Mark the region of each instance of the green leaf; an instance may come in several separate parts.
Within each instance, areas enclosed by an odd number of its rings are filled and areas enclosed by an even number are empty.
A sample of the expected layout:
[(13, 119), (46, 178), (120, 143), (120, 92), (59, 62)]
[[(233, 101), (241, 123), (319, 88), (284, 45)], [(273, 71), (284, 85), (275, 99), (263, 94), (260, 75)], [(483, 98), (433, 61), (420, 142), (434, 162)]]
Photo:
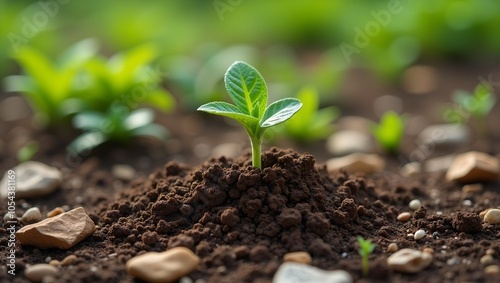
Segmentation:
[(88, 132), (84, 133), (73, 140), (70, 144), (67, 149), (70, 154), (81, 154), (89, 151), (103, 143), (107, 141), (108, 137), (99, 131)]
[(259, 72), (255, 68), (244, 62), (238, 61), (230, 66), (224, 77), (225, 86), (230, 97), (242, 113), (253, 116), (257, 118), (261, 118), (266, 108), (267, 102), (267, 87), (263, 78)]
[(73, 117), (73, 126), (78, 129), (85, 130), (99, 130), (102, 125), (102, 123), (106, 120), (105, 116), (101, 113), (99, 112), (89, 111), (85, 111), (87, 112), (82, 112), (78, 114)]
[(88, 38), (76, 43), (64, 52), (59, 59), (60, 64), (65, 68), (72, 68), (78, 66), (93, 57), (96, 53), (98, 49), (98, 45), (97, 40), (92, 38)]
[(496, 101), (495, 97), (492, 93), (491, 86), (485, 82), (482, 82), (475, 88), (474, 93), (474, 107), (472, 111), (472, 114), (477, 117), (486, 117), (493, 107)]
[(21, 161), (21, 163), (29, 160), (35, 155), (39, 148), (39, 146), (38, 142), (34, 141), (30, 141), (32, 142), (29, 142), (24, 146), (17, 152), (17, 158), (20, 163)]
[(146, 99), (145, 97), (144, 103), (146, 103), (165, 112), (169, 111), (173, 109), (175, 105), (175, 101), (171, 94), (161, 89), (157, 89), (147, 94)]
[(302, 107), (302, 103), (298, 99), (292, 98), (284, 98), (273, 103), (267, 108), (262, 118), (260, 123), (260, 127), (267, 128), (281, 123), (285, 121), (291, 117)]
[(403, 118), (399, 116), (396, 112), (388, 111), (381, 118), (379, 125), (376, 125), (373, 130), (373, 134), (381, 146), (387, 151), (393, 153), (397, 151), (401, 142), (403, 136), (404, 130), (404, 122)]
[(258, 123), (257, 118), (248, 115), (240, 112), (239, 108), (231, 104), (224, 102), (210, 102), (199, 107), (197, 110), (209, 113), (227, 117), (234, 119), (241, 123), (245, 126), (249, 126)]
[(143, 108), (142, 109), (138, 109), (132, 112), (127, 116), (123, 122), (124, 124), (125, 129), (130, 130), (145, 126), (153, 122), (154, 118), (154, 114), (152, 110)]
[(26, 46), (18, 51), (16, 58), (19, 63), (23, 68), (27, 75), (31, 76), (36, 83), (40, 86), (41, 89), (48, 93), (54, 92), (53, 80), (57, 77), (56, 71), (48, 58), (43, 54), (37, 50), (28, 46)]

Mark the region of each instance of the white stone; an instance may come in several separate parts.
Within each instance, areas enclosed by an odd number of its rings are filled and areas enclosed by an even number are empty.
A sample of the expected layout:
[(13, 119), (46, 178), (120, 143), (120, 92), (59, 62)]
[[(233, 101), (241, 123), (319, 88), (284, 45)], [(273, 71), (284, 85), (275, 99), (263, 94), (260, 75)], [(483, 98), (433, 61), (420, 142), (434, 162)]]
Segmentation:
[(29, 245), (41, 248), (53, 248), (68, 249), (87, 237), (93, 234), (95, 228), (95, 224), (85, 212), (81, 207), (41, 221), (34, 224), (26, 225), (16, 232), (16, 236), (22, 245)]
[(349, 273), (343, 270), (325, 271), (309, 265), (300, 263), (284, 262), (279, 268), (275, 274), (272, 283), (293, 283), (297, 282), (304, 283), (352, 283), (353, 279)]
[(380, 172), (385, 169), (385, 162), (383, 158), (376, 154), (353, 153), (347, 156), (329, 159), (327, 162), (327, 166), (328, 170), (332, 171), (336, 171), (342, 169), (352, 173), (359, 172), (369, 174), (373, 173)]
[(34, 223), (40, 221), (42, 217), (40, 210), (36, 207), (32, 207), (25, 212), (21, 218), (21, 221), (25, 223)]
[(361, 152), (364, 153), (372, 152), (374, 144), (370, 135), (366, 133), (354, 130), (342, 130), (336, 132), (329, 137), (326, 144), (328, 151), (332, 154), (336, 156), (341, 156), (353, 153)]
[(489, 209), (484, 216), (484, 222), (488, 223), (489, 224), (496, 224), (500, 223), (500, 209)]
[(137, 256), (126, 262), (126, 269), (129, 274), (140, 279), (150, 282), (174, 282), (194, 271), (201, 262), (200, 258), (189, 249), (184, 247), (176, 247), (161, 253), (150, 252)]
[(415, 211), (420, 208), (421, 204), (422, 205), (420, 200), (418, 199), (413, 199), (409, 204), (409, 208)]
[[(6, 188), (10, 185), (15, 186), (16, 199), (41, 197), (52, 193), (58, 188), (62, 180), (62, 173), (57, 169), (35, 161), (27, 161), (11, 169), (16, 174), (12, 175), (9, 174), (10, 170), (6, 171), (0, 183), (0, 188)], [(0, 192), (1, 198), (6, 198), (8, 190), (6, 189), (2, 189)], [(15, 176), (15, 182), (10, 181), (8, 176)]]
[(486, 182), (491, 181), (496, 181), (500, 175), (500, 162), (498, 158), (482, 152), (471, 151), (458, 155), (449, 168), (446, 175), (446, 181), (453, 181), (461, 183)]
[(409, 177), (419, 175), (417, 174), (421, 173), (422, 168), (421, 163), (417, 162), (412, 162), (405, 164), (400, 170), (400, 174), (404, 177)]
[(124, 181), (130, 181), (134, 179), (136, 175), (136, 171), (135, 170), (132, 166), (123, 164), (112, 165), (112, 174), (114, 178)]
[(436, 125), (432, 125), (425, 128), (419, 135), (419, 140), (424, 143), (434, 146), (459, 145), (467, 142), (469, 135), (469, 131), (467, 127), (463, 125), (455, 124), (440, 124)]
[(425, 230), (420, 229), (418, 230), (414, 233), (414, 238), (415, 240), (419, 240), (425, 237), (426, 233)]
[(36, 282), (42, 282), (44, 278), (48, 277), (49, 276), (56, 276), (59, 271), (59, 269), (49, 264), (36, 264), (26, 268), (25, 273), (24, 271), (26, 278), (27, 278), (31, 281)]
[(426, 253), (417, 250), (407, 249), (402, 249), (397, 252), (393, 254), (387, 259), (387, 263), (390, 269), (401, 272), (406, 273), (416, 273), (422, 270), (432, 263), (433, 258), (432, 254)]

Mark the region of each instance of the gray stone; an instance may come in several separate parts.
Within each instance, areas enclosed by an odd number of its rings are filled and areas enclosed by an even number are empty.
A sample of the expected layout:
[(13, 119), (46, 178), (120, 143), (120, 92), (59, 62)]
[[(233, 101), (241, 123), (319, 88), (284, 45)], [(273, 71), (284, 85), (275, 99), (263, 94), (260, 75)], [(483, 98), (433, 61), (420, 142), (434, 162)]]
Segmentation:
[(352, 283), (353, 279), (349, 273), (343, 270), (325, 271), (309, 265), (305, 264), (290, 262), (284, 262), (279, 268), (275, 274), (272, 282), (275, 283)]
[(330, 136), (327, 141), (327, 148), (330, 153), (336, 156), (340, 156), (359, 152), (364, 153), (368, 153), (373, 151), (373, 146), (374, 144), (370, 135), (366, 133), (354, 130), (342, 130), (338, 131)]
[(25, 212), (21, 218), (21, 221), (25, 223), (34, 223), (40, 221), (42, 217), (40, 210), (36, 207), (32, 207)]
[(424, 143), (436, 146), (440, 146), (459, 145), (464, 143), (468, 140), (469, 136), (469, 131), (467, 127), (463, 125), (455, 124), (439, 124), (426, 127), (418, 136), (419, 140)]
[[(21, 164), (10, 170), (15, 171), (15, 180), (9, 179), (9, 169), (4, 175), (0, 183), (1, 188), (7, 188), (8, 185), (15, 187), (15, 196), (17, 199), (26, 198), (32, 198), (41, 197), (52, 193), (60, 186), (62, 179), (62, 173), (57, 169), (35, 161), (29, 161)], [(2, 189), (0, 192), (2, 199), (7, 197), (7, 189)]]
[(432, 254), (426, 253), (416, 250), (405, 248), (407, 249), (402, 249), (393, 254), (387, 259), (387, 263), (390, 269), (401, 272), (406, 273), (415, 273), (419, 272), (425, 268), (432, 263), (433, 258)]

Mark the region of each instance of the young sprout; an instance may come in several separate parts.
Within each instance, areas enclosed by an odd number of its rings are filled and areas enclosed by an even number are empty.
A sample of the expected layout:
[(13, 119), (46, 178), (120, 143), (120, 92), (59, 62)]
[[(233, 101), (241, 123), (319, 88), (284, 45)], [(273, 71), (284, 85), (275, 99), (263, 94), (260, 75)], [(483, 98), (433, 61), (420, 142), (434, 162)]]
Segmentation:
[(405, 124), (404, 117), (400, 116), (395, 112), (391, 111), (387, 111), (381, 118), (379, 124), (375, 124), (373, 127), (372, 132), (375, 138), (381, 147), (387, 152), (392, 154), (397, 153), (404, 133), (404, 128)]
[(21, 148), (19, 150), (17, 153), (17, 158), (20, 163), (28, 161), (39, 151), (39, 146), (38, 142), (34, 141), (30, 141), (25, 145)]
[(357, 238), (360, 248), (357, 252), (361, 255), (362, 261), (362, 270), (363, 276), (367, 277), (369, 272), (369, 256), (373, 251), (376, 245), (374, 244), (369, 240), (365, 240), (362, 236), (358, 236)]
[(196, 110), (227, 117), (234, 119), (243, 125), (250, 139), (252, 150), (252, 165), (261, 169), (261, 146), (265, 130), (270, 127), (282, 123), (291, 117), (301, 108), (302, 104), (299, 99), (291, 98), (285, 98), (277, 101), (267, 106), (268, 94), (266, 84), (260, 73), (253, 67), (245, 62), (237, 61), (230, 66), (224, 77), (225, 87), (231, 99), (236, 105), (225, 102), (216, 101), (202, 105)]

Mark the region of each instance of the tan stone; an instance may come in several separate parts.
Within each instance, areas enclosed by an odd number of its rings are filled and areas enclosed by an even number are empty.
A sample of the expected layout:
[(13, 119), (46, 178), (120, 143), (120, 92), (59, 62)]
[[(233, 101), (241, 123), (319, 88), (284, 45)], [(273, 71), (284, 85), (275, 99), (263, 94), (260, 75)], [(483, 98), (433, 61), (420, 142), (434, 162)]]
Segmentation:
[(434, 252), (435, 251), (431, 248), (428, 247), (424, 248), (422, 252), (425, 253), (433, 254)]
[(137, 256), (129, 260), (126, 264), (126, 269), (129, 274), (140, 279), (150, 282), (174, 282), (180, 278), (187, 275), (196, 269), (200, 262), (200, 258), (189, 249), (184, 247), (176, 247), (161, 253), (150, 252)]
[(47, 218), (53, 217), (63, 213), (66, 211), (60, 207), (56, 207), (56, 208), (47, 213)]
[(472, 184), (464, 185), (462, 188), (462, 193), (467, 194), (472, 194), (480, 192), (483, 190), (483, 185), (479, 183), (477, 184)]
[(387, 259), (387, 263), (389, 267), (393, 270), (405, 273), (416, 273), (422, 270), (428, 266), (432, 262), (433, 258), (432, 254), (422, 252), (417, 250), (409, 249), (403, 249), (393, 254)]
[(399, 249), (398, 245), (395, 243), (390, 243), (387, 248), (387, 252), (392, 253), (394, 253), (398, 251)]
[(487, 212), (484, 216), (484, 222), (488, 223), (489, 224), (496, 224), (500, 223), (500, 209), (491, 209), (487, 211)]
[(493, 181), (497, 180), (500, 174), (500, 162), (496, 157), (480, 152), (472, 151), (458, 155), (453, 162), (447, 172), (446, 177), (446, 181), (454, 181), (462, 183), (482, 182)]
[(70, 255), (66, 257), (59, 263), (63, 266), (66, 266), (71, 265), (77, 260), (77, 256), (75, 255)]
[(408, 212), (404, 212), (402, 213), (397, 216), (397, 220), (402, 222), (406, 222), (407, 221), (411, 218), (411, 214)]
[(383, 158), (376, 154), (355, 153), (346, 156), (337, 158), (333, 158), (327, 161), (327, 168), (331, 171), (336, 171), (342, 169), (352, 173), (359, 172), (369, 174), (373, 173), (380, 172), (385, 168), (385, 162)]
[(485, 267), (484, 271), (486, 275), (491, 276), (498, 276), (498, 275), (500, 272), (500, 266), (496, 265), (490, 265), (486, 267)]
[(479, 216), (483, 221), (486, 214), (490, 209), (491, 211), (491, 208), (487, 208), (489, 209), (484, 210), (479, 213)]
[(42, 282), (45, 277), (51, 276), (55, 276), (59, 272), (58, 268), (55, 267), (49, 264), (34, 264), (36, 265), (29, 266), (25, 271), (25, 275), (30, 281), (37, 282)]
[(80, 207), (54, 217), (48, 218), (40, 222), (22, 227), (16, 234), (17, 239), (23, 244), (34, 246), (41, 248), (53, 248), (68, 249), (87, 237), (93, 234), (95, 229), (95, 225), (88, 215), (85, 213), (84, 209)]
[(480, 258), (480, 263), (483, 264), (490, 264), (494, 262), (494, 258), (490, 255), (485, 255)]
[(310, 265), (312, 261), (312, 259), (309, 253), (302, 251), (298, 252), (293, 252), (285, 254), (283, 258), (284, 262), (294, 262), (308, 264)]

